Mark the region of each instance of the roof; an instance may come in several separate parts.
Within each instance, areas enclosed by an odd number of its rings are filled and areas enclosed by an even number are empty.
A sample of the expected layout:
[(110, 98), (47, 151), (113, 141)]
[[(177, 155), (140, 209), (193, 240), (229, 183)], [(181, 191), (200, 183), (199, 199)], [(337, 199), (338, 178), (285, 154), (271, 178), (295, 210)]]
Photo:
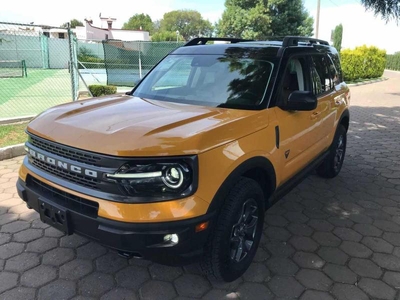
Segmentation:
[[(262, 57), (280, 56), (283, 54), (283, 50), (287, 48), (293, 49), (297, 49), (301, 52), (320, 52), (318, 51), (336, 53), (336, 51), (328, 42), (311, 38), (297, 37), (285, 37), (282, 41), (276, 40), (256, 41), (225, 38), (196, 38), (188, 42), (186, 45), (175, 50), (170, 54), (199, 54), (208, 55), (213, 54), (220, 55), (258, 58)], [(218, 43), (210, 44), (206, 44), (209, 41), (218, 41)], [(224, 40), (231, 43), (219, 43)]]
[(89, 22), (87, 20), (86, 22), (90, 27), (101, 30), (106, 31), (118, 31), (135, 32), (147, 32), (143, 30), (134, 30), (120, 29), (112, 28), (110, 29), (106, 28), (102, 28), (94, 26)]

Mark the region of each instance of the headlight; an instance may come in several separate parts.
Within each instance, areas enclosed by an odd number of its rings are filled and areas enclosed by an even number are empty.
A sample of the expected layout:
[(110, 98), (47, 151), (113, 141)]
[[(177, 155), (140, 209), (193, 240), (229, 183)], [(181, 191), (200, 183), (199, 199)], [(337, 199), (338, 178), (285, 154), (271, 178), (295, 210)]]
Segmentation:
[(126, 194), (132, 196), (159, 198), (162, 200), (185, 197), (193, 193), (197, 185), (197, 160), (190, 159), (184, 160), (157, 162), (153, 162), (127, 163), (122, 166), (113, 174), (106, 174), (106, 179), (115, 181)]

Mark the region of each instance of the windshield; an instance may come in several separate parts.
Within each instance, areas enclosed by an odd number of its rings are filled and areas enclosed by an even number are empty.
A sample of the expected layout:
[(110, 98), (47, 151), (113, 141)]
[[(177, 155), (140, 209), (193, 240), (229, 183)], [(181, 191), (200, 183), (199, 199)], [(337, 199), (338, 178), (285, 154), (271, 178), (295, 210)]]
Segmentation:
[(208, 106), (225, 107), (256, 106), (260, 104), (264, 96), (273, 68), (273, 64), (268, 61), (249, 58), (242, 58), (217, 55), (170, 55), (163, 60), (140, 84), (134, 91), (133, 95), (138, 97), (166, 101)]

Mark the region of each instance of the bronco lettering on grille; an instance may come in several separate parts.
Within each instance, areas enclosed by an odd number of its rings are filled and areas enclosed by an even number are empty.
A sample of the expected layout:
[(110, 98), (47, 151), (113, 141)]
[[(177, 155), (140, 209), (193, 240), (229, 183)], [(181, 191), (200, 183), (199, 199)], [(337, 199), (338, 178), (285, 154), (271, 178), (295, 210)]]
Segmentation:
[(63, 169), (68, 170), (75, 173), (84, 175), (95, 178), (99, 177), (97, 171), (92, 170), (70, 164), (69, 163), (52, 158), (28, 148), (29, 152), (29, 154), (33, 157), (46, 163), (57, 167)]

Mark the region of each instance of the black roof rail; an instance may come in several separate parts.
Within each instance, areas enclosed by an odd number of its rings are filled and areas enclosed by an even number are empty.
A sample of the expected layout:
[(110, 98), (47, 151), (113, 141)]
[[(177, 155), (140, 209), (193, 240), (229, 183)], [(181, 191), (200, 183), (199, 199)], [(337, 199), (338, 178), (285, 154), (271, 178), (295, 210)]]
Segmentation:
[(298, 46), (299, 42), (305, 42), (311, 44), (316, 44), (325, 45), (329, 46), (329, 43), (326, 41), (318, 39), (308, 37), (296, 36), (286, 36), (283, 40), (282, 47), (286, 48), (287, 47), (294, 46)]
[(195, 38), (186, 43), (184, 46), (204, 45), (209, 41), (223, 41), (233, 43), (245, 42), (254, 41), (252, 40), (241, 39), (235, 38), (225, 38), (207, 37), (198, 37), (200, 38)]

